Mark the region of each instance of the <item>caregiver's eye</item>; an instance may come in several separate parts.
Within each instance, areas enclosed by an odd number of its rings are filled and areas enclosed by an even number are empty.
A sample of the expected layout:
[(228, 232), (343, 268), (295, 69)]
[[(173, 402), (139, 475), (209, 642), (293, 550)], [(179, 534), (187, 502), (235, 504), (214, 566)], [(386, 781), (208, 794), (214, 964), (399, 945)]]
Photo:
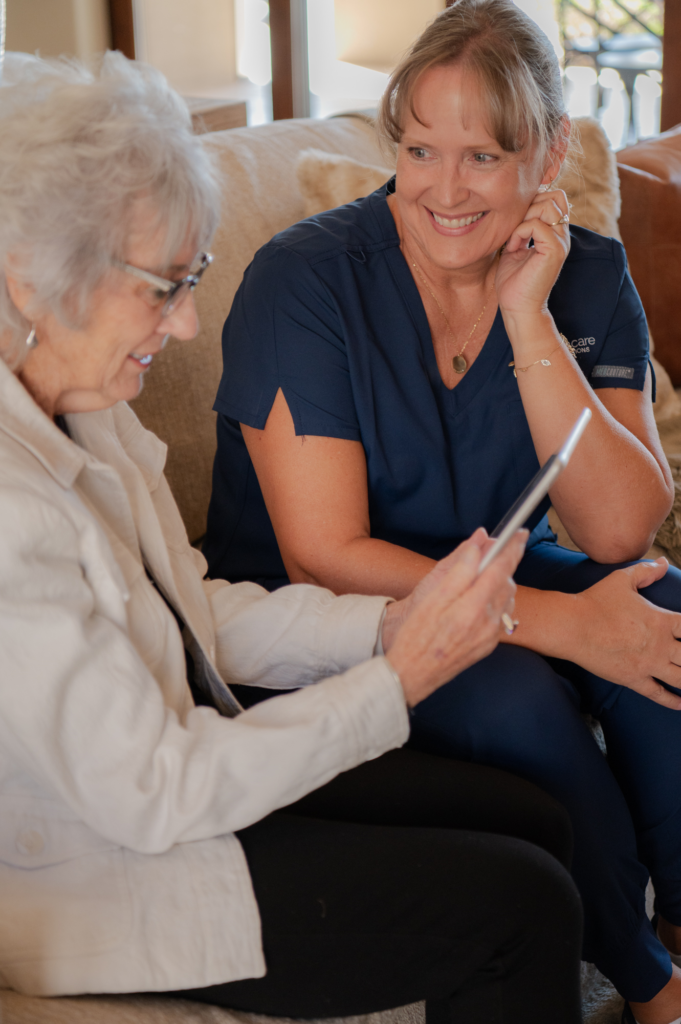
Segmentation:
[(409, 152), (415, 159), (420, 160), (425, 159), (429, 155), (427, 150), (421, 147), (410, 147)]
[(490, 154), (482, 153), (476, 153), (472, 156), (475, 163), (482, 164), (487, 164), (493, 162), (496, 158)]

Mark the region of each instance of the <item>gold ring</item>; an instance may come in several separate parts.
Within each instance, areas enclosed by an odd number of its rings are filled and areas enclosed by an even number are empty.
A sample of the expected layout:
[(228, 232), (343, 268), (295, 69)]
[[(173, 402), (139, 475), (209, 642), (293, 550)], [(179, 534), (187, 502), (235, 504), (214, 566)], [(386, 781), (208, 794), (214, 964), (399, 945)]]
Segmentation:
[(510, 615), (504, 612), (501, 616), (501, 622), (503, 623), (505, 632), (508, 636), (512, 635), (519, 624), (519, 621), (512, 619)]
[(552, 227), (569, 223), (569, 214), (564, 214), (559, 220), (555, 222), (549, 223), (549, 226), (553, 226)]

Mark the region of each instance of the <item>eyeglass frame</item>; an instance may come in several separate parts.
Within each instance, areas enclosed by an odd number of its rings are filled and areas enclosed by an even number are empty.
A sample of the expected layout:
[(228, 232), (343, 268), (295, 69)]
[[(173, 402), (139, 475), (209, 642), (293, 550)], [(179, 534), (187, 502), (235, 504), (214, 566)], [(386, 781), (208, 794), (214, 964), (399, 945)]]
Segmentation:
[(167, 294), (161, 309), (161, 316), (165, 318), (171, 314), (175, 307), (174, 298), (182, 288), (187, 287), (190, 292), (194, 290), (200, 281), (205, 271), (215, 259), (211, 253), (203, 252), (200, 255), (200, 265), (196, 272), (187, 275), (179, 280), (175, 281), (160, 277), (150, 272), (118, 260), (111, 261), (113, 266), (142, 280), (156, 287)]

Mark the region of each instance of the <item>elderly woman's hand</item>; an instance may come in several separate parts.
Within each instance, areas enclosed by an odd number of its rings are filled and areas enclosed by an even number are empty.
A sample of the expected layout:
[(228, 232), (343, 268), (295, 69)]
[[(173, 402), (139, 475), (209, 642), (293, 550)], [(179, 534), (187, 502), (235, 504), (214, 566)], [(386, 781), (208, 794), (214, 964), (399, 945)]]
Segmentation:
[(383, 644), (391, 664), (399, 675), (408, 705), (413, 707), (450, 679), (490, 653), (499, 642), (501, 614), (513, 612), (515, 586), (512, 577), (524, 551), (528, 531), (519, 531), (499, 556), (478, 577), (478, 568), (483, 554), (490, 542), (485, 531), (480, 529), (437, 565), (418, 585), (408, 598), (388, 606), (383, 632)]
[(566, 650), (564, 656), (599, 676), (629, 688), (670, 709), (681, 710), (681, 698), (661, 686), (659, 681), (681, 689), (681, 615), (659, 608), (647, 600), (639, 591), (665, 575), (669, 563), (661, 557), (655, 562), (644, 562), (614, 572), (582, 593), (572, 596), (577, 615), (572, 616), (578, 648), (568, 643), (571, 653)]
[[(545, 312), (548, 298), (570, 249), (569, 223), (560, 220), (569, 216), (569, 204), (564, 191), (557, 190), (537, 194), (524, 219), (510, 237), (501, 256), (496, 277), (496, 288), (499, 305), (504, 316), (521, 317), (534, 316)], [(530, 238), (535, 243), (529, 248)]]

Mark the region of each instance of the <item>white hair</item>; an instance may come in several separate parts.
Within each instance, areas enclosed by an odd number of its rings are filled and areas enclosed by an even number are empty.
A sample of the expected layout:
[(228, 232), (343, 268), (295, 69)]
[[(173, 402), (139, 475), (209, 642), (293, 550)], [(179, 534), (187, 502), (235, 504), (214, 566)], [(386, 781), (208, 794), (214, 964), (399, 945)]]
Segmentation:
[(5, 274), (7, 269), (33, 292), (27, 316), (49, 311), (71, 327), (84, 327), (92, 294), (112, 269), (112, 260), (125, 260), (133, 204), (140, 199), (148, 201), (164, 238), (163, 257), (166, 262), (190, 239), (199, 249), (208, 245), (218, 223), (220, 195), (215, 164), (192, 131), (189, 109), (158, 71), (108, 51), (95, 73), (69, 60), (45, 61), (26, 55), (7, 54), (0, 99), (0, 354), (15, 370), (22, 363), (30, 324), (10, 300)]

